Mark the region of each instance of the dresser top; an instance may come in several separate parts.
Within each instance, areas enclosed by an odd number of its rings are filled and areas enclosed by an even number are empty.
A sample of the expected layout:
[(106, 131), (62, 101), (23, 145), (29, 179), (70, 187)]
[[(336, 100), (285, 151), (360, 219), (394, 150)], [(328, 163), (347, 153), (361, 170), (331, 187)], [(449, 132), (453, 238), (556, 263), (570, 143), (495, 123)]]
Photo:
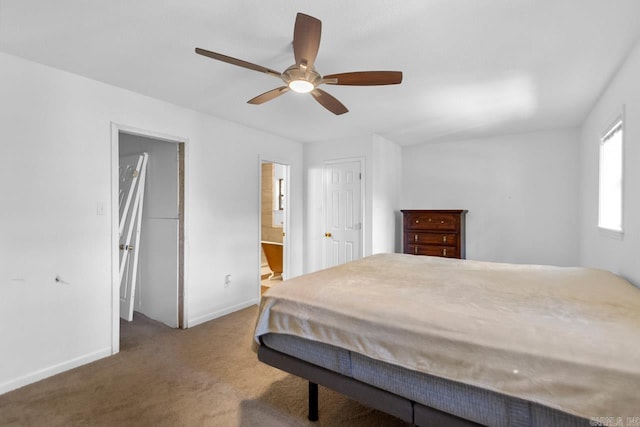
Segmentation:
[(468, 212), (467, 210), (432, 210), (426, 209), (428, 210), (401, 210), (402, 213), (408, 213), (429, 212), (449, 213), (453, 214), (460, 214)]

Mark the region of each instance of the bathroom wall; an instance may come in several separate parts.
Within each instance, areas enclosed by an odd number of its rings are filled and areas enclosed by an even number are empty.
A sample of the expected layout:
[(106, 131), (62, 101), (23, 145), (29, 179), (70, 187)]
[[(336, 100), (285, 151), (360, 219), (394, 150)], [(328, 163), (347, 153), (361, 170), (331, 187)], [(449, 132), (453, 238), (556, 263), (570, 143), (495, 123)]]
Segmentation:
[(274, 212), (276, 204), (275, 195), (277, 190), (275, 186), (276, 176), (276, 169), (283, 169), (281, 165), (270, 163), (263, 163), (262, 166), (261, 215), (261, 240), (283, 243), (283, 237), (282, 214), (278, 212)]

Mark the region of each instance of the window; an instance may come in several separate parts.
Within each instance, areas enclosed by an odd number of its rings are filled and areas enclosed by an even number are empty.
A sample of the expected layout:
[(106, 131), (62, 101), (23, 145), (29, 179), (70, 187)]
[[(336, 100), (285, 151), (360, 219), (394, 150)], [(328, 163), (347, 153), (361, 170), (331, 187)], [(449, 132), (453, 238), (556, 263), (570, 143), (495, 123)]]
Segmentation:
[(603, 135), (600, 142), (600, 171), (599, 200), (599, 214), (598, 227), (622, 233), (622, 199), (623, 177), (623, 120), (621, 115), (614, 122)]

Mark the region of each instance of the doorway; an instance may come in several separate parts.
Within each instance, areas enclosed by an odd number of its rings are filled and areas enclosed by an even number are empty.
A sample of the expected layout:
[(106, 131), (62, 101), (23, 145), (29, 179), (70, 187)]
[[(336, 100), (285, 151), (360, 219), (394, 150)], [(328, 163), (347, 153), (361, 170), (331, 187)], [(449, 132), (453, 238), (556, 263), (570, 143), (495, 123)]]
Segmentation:
[(363, 159), (348, 159), (336, 161), (327, 161), (324, 165), (324, 223), (325, 227), (324, 238), (324, 268), (327, 268), (361, 258), (363, 251), (363, 196), (364, 192), (363, 185)]
[(120, 302), (119, 259), (123, 248), (116, 243), (119, 236), (119, 184), (118, 180), (121, 163), (132, 156), (147, 153), (146, 169), (141, 220), (139, 246), (134, 248), (138, 255), (137, 273), (135, 279), (133, 310), (148, 317), (174, 328), (186, 328), (184, 304), (185, 286), (184, 280), (185, 202), (185, 157), (186, 143), (184, 139), (139, 130), (113, 124), (112, 129), (112, 207), (113, 251), (112, 282), (114, 297), (112, 340), (113, 353), (119, 351)]
[(289, 213), (288, 201), (289, 187), (289, 165), (262, 160), (260, 166), (260, 182), (260, 204), (261, 208), (260, 221), (260, 261), (259, 265), (260, 277), (260, 294), (264, 293), (270, 287), (278, 284), (288, 276), (288, 244), (289, 238), (287, 234)]

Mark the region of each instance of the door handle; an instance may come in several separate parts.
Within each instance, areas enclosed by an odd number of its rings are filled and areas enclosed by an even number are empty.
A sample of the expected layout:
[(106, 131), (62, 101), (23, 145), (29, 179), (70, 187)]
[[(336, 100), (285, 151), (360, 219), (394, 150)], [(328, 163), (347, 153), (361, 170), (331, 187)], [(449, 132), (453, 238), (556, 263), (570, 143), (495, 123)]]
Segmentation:
[(328, 238), (332, 237), (332, 234), (329, 232), (325, 232), (324, 236)]

